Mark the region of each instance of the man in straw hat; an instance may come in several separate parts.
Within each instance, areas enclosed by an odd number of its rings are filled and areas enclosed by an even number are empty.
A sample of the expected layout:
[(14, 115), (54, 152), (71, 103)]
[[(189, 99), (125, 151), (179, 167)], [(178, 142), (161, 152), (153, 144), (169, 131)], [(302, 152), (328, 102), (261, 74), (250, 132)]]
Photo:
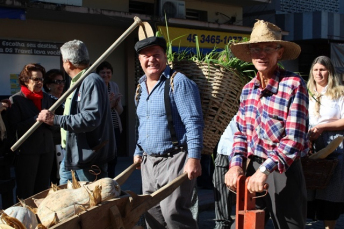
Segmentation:
[(165, 228), (198, 228), (198, 224), (190, 209), (193, 205), (192, 200), (196, 183), (196, 178), (201, 175), (201, 167), (200, 162), (203, 137), (203, 119), (199, 92), (196, 84), (181, 73), (174, 72), (167, 64), (166, 41), (161, 37), (149, 37), (135, 43), (135, 48), (142, 68), (145, 74), (139, 81), (136, 99), (138, 123), (137, 128), (137, 145), (134, 155), (134, 162), (139, 162), (142, 174), (142, 188), (144, 194), (150, 194), (162, 187), (186, 171), (189, 179), (185, 181), (170, 195), (148, 211), (145, 215), (147, 226), (154, 229)]
[(225, 176), (225, 182), (228, 188), (235, 190), (238, 176), (243, 174), (246, 168), (246, 176), (251, 176), (248, 183), (248, 191), (253, 192), (263, 192), (265, 183), (269, 184), (268, 193), (265, 197), (256, 199), (257, 207), (265, 210), (267, 220), (270, 216), (275, 227), (280, 229), (287, 228), (304, 228), (306, 219), (306, 188), (301, 163), (299, 158), (305, 155), (308, 149), (307, 139), (308, 117), (308, 95), (306, 85), (303, 79), (298, 75), (280, 68), (277, 63), (280, 60), (288, 60), (297, 58), (301, 50), (297, 44), (281, 40), (281, 29), (273, 24), (259, 19), (254, 25), (249, 42), (232, 44), (231, 49), (234, 55), (243, 61), (252, 62), (258, 71), (256, 77), (244, 86), (240, 100), (240, 105), (236, 120), (239, 131), (235, 133), (229, 169)]

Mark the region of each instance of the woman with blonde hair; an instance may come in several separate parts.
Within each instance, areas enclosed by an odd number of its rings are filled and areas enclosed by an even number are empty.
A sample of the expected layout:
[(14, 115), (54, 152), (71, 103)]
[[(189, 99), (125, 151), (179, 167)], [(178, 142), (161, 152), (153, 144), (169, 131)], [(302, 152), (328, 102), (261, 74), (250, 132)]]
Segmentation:
[[(329, 57), (323, 56), (318, 56), (313, 62), (311, 66), (309, 77), (307, 85), (309, 92), (309, 138), (313, 145), (314, 153), (325, 147), (339, 135), (344, 135), (344, 86), (341, 85), (341, 81), (335, 73), (335, 69)], [(337, 220), (344, 209), (344, 154), (343, 143), (341, 143), (337, 149), (327, 157), (330, 159), (338, 159), (339, 162), (336, 167), (333, 175), (327, 187), (323, 189), (313, 190), (308, 190), (308, 218), (310, 218), (324, 221), (324, 228), (329, 229), (334, 229)]]

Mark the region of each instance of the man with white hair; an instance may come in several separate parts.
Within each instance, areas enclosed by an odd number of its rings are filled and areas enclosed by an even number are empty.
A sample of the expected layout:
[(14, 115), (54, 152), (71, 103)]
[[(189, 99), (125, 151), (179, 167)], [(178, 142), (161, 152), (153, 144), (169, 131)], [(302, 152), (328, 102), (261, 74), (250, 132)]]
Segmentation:
[(308, 150), (307, 132), (308, 128), (308, 94), (306, 84), (300, 76), (278, 66), (278, 61), (296, 59), (302, 50), (296, 43), (281, 40), (282, 32), (280, 28), (273, 24), (259, 19), (255, 24), (248, 42), (232, 44), (231, 49), (234, 55), (243, 61), (252, 62), (257, 70), (257, 76), (244, 86), (240, 100), (240, 105), (236, 120), (238, 129), (234, 136), (233, 150), (230, 156), (229, 170), (225, 176), (225, 182), (228, 188), (235, 190), (237, 179), (246, 170), (246, 175), (250, 177), (247, 188), (251, 192), (263, 192), (265, 183), (269, 184), (268, 194), (262, 198), (256, 198), (256, 205), (261, 209), (265, 209), (266, 219), (271, 218), (276, 229), (287, 229), (305, 228), (307, 196), (304, 176), (299, 158), (305, 155)]
[[(62, 140), (61, 145), (66, 151), (65, 156), (60, 166), (60, 184), (64, 184), (71, 179), (71, 174), (70, 170), (75, 170), (77, 177), (80, 181), (93, 181), (100, 178), (107, 177), (107, 163), (115, 157), (116, 153), (116, 147), (112, 123), (107, 90), (103, 80), (98, 74), (90, 73), (83, 81), (74, 92), (69, 95), (66, 100), (64, 114), (62, 115), (55, 115), (47, 110), (42, 110), (37, 119), (50, 125), (59, 125), (61, 128), (61, 136)], [(74, 40), (65, 43), (60, 49), (62, 54), (63, 66), (66, 72), (71, 78), (71, 86), (85, 73), (89, 65), (89, 54), (86, 46), (82, 41)]]

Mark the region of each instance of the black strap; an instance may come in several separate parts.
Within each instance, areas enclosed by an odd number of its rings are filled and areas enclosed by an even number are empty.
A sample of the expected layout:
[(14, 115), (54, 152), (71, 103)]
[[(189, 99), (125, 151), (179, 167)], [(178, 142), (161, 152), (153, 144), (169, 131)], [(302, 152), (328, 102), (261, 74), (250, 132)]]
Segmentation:
[(138, 135), (139, 137), (138, 133), (139, 119), (137, 113), (137, 109), (140, 98), (142, 91), (142, 89), (139, 83), (137, 86), (135, 98), (136, 107), (136, 111), (135, 114), (136, 112), (135, 128), (135, 140), (136, 144), (139, 148), (142, 152), (143, 151), (142, 146), (137, 143), (138, 141)]
[(168, 126), (170, 133), (173, 146), (174, 147), (178, 147), (178, 141), (173, 123), (172, 113), (171, 108), (171, 104), (169, 95), (170, 87), (170, 79), (172, 79), (175, 75), (178, 72), (174, 72), (172, 76), (170, 76), (169, 80), (167, 77), (165, 80), (165, 84), (164, 97), (165, 105), (166, 117), (168, 122)]

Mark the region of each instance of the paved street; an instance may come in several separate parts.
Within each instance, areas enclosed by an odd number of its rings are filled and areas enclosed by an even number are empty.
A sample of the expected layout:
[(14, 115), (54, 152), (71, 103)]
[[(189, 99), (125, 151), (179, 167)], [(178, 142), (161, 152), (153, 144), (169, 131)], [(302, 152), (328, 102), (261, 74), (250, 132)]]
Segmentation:
[[(214, 228), (215, 224), (214, 219), (215, 218), (214, 207), (213, 191), (209, 189), (205, 189), (199, 188), (198, 190), (200, 210), (199, 217), (199, 229), (210, 229)], [(141, 189), (141, 176), (139, 170), (135, 170), (126, 182), (122, 186), (122, 190), (130, 190), (140, 195)], [(116, 175), (117, 175), (128, 167), (132, 162), (132, 158), (126, 157), (119, 157), (116, 168)], [(323, 229), (323, 223), (318, 221), (319, 222), (314, 222), (308, 221), (305, 229)], [(337, 223), (336, 229), (344, 229), (344, 215), (341, 216)], [(266, 226), (266, 229), (272, 229), (274, 228), (270, 220)], [(233, 212), (232, 218), (235, 219), (235, 208), (233, 205), (232, 214)], [(1, 200), (0, 202), (0, 210), (1, 208)]]
[[(216, 223), (212, 220), (216, 217), (215, 216), (214, 210), (210, 209), (205, 211), (200, 212), (199, 219), (199, 228), (202, 229), (207, 229), (214, 228), (215, 224)], [(324, 227), (322, 222), (320, 221), (314, 222), (308, 221), (306, 225), (306, 229), (323, 229)], [(344, 229), (344, 215), (341, 215), (341, 216), (337, 223), (336, 228), (337, 229)], [(266, 229), (274, 229), (274, 228), (271, 221), (269, 221), (265, 228)], [(233, 215), (233, 218), (235, 218), (235, 215)], [(233, 211), (234, 213), (234, 208)]]
[[(215, 224), (214, 220), (215, 216), (214, 209), (214, 203), (213, 194), (212, 190), (199, 188), (198, 190), (200, 210), (199, 217), (199, 229), (210, 229), (214, 228)], [(126, 182), (122, 187), (125, 190), (130, 190), (136, 193), (140, 193), (140, 186), (141, 182), (140, 177), (140, 171), (136, 170)], [(116, 174), (122, 171), (131, 164), (131, 158), (119, 158), (118, 163), (116, 167)], [(323, 223), (319, 221), (318, 222), (314, 222), (308, 221), (305, 229), (323, 229)], [(341, 216), (336, 225), (336, 229), (344, 229), (344, 215)], [(270, 220), (266, 226), (266, 229), (272, 229), (274, 228)], [(233, 213), (232, 218), (235, 218), (235, 209), (234, 205), (232, 211)]]
[[(212, 220), (215, 218), (215, 214), (213, 209), (211, 208), (200, 212), (199, 217), (199, 228), (202, 229), (207, 229), (214, 228), (215, 224), (216, 223)], [(306, 229), (323, 229), (324, 227), (322, 222), (320, 221), (315, 222), (313, 221), (308, 220), (306, 225)], [(341, 216), (337, 222), (336, 227), (336, 229), (344, 229), (344, 215), (341, 215)], [(266, 226), (265, 229), (274, 229), (271, 219)], [(235, 208), (233, 207), (232, 211), (233, 213), (235, 212)], [(232, 215), (232, 218), (235, 219), (235, 215)]]

